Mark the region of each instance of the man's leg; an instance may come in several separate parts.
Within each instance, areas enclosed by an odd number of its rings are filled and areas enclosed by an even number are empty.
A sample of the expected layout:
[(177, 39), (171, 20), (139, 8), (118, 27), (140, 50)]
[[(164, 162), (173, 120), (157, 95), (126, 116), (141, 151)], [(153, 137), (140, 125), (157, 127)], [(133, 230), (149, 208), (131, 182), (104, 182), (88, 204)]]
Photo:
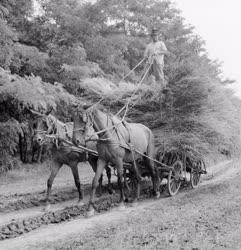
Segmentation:
[[(146, 84), (150, 85), (156, 82), (154, 74), (153, 65), (154, 64), (152, 64), (149, 69), (147, 75), (146, 80)], [(144, 70), (144, 75), (146, 73)], [(149, 65), (148, 66), (146, 69), (148, 69)]]
[(153, 75), (155, 76), (156, 82), (160, 84), (161, 85), (161, 89), (163, 89), (164, 88), (166, 84), (165, 83), (163, 69), (163, 65), (158, 64), (154, 59), (153, 66)]

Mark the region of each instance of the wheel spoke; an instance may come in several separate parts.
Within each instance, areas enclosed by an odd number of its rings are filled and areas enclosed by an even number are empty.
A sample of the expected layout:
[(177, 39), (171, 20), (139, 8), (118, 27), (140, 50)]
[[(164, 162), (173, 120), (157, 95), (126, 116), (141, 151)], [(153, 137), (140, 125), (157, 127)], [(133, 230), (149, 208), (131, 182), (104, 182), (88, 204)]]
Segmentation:
[(180, 179), (181, 175), (182, 177), (182, 171), (183, 167), (182, 166), (182, 162), (178, 160), (177, 160), (172, 164), (172, 168), (174, 168), (169, 172), (168, 177), (168, 181), (167, 185), (170, 196), (174, 196), (178, 191), (180, 187), (181, 184)]
[(193, 169), (192, 173), (191, 174), (191, 184), (192, 188), (193, 188), (197, 187), (200, 181), (200, 172), (199, 168), (197, 169)]
[(198, 184), (199, 180), (199, 174), (197, 174), (196, 177), (196, 184)]
[(175, 180), (174, 189), (173, 191), (175, 192), (177, 189), (178, 185), (176, 181)]
[(171, 190), (174, 191), (175, 191), (175, 181), (171, 182)]

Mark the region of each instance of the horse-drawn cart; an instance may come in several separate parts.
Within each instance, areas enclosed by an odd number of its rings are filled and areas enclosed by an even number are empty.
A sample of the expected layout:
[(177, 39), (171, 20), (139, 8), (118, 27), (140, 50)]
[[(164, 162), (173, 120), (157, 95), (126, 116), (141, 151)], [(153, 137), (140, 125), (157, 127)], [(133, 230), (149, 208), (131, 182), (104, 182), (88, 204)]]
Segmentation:
[(167, 179), (167, 190), (170, 196), (175, 195), (179, 190), (182, 184), (186, 184), (191, 186), (192, 188), (196, 188), (200, 181), (201, 174), (206, 174), (206, 168), (205, 163), (201, 155), (191, 148), (186, 147), (183, 149), (173, 148), (163, 153), (159, 152), (157, 155), (158, 160), (161, 162), (161, 166), (156, 168), (160, 171), (159, 175)]
[[(165, 185), (165, 188), (170, 196), (173, 196), (177, 194), (182, 184), (191, 186), (192, 188), (196, 188), (200, 182), (200, 178), (202, 174), (207, 174), (205, 164), (201, 157), (196, 155), (196, 157), (191, 157), (191, 154), (187, 152), (183, 153), (178, 152), (178, 149), (173, 149), (166, 152), (158, 152), (156, 155), (156, 159), (152, 159), (155, 163), (157, 173), (161, 181), (161, 186)], [(125, 181), (128, 189), (130, 190), (134, 188), (135, 184), (135, 178), (134, 173), (130, 164), (125, 166)], [(141, 161), (137, 162), (138, 168), (142, 177), (150, 176), (150, 174)]]
[[(80, 185), (77, 166), (79, 162), (88, 160), (92, 166), (93, 170), (98, 172), (98, 164), (99, 152), (96, 151), (99, 142), (99, 150), (108, 148), (108, 152), (114, 148), (116, 155), (124, 150), (129, 162), (123, 159), (121, 175), (124, 180), (124, 184), (130, 192), (135, 189), (137, 192), (136, 197), (138, 198), (140, 187), (140, 180), (144, 177), (152, 177), (153, 190), (158, 198), (161, 189), (166, 186), (167, 191), (170, 196), (177, 194), (182, 184), (189, 184), (194, 188), (198, 186), (201, 174), (205, 174), (206, 170), (204, 162), (199, 154), (189, 148), (181, 150), (177, 148), (169, 150), (157, 149), (157, 153), (155, 153), (154, 146), (154, 139), (151, 130), (142, 125), (138, 128), (145, 128), (144, 132), (147, 137), (138, 144), (139, 148), (143, 146), (144, 142), (148, 142), (142, 152), (134, 146), (128, 138), (133, 132), (127, 123), (106, 115), (104, 121), (108, 119), (107, 126), (104, 124), (102, 129), (95, 133), (92, 130), (92, 135), (101, 135), (92, 146), (92, 148), (88, 148), (82, 145), (73, 143), (66, 134), (66, 124), (63, 124), (51, 115), (41, 115), (37, 123), (38, 125), (35, 131), (35, 138), (40, 144), (47, 143), (49, 137), (53, 147), (53, 151), (56, 156), (48, 182), (48, 188), (46, 198), (46, 204), (48, 204), (49, 196), (54, 178), (63, 164), (71, 163), (71, 167), (79, 194), (79, 200), (81, 201), (83, 196)], [(81, 124), (78, 128), (78, 123), (74, 128), (73, 123), (70, 131), (77, 133), (80, 138), (84, 138), (83, 132), (87, 131), (90, 125), (94, 123), (95, 122)], [(100, 168), (106, 167), (108, 180), (108, 185), (111, 190), (111, 174), (110, 169), (106, 164)], [(120, 171), (120, 165), (118, 166), (110, 159), (107, 163), (111, 163), (114, 168)], [(67, 150), (63, 150), (63, 148), (58, 146), (63, 142), (66, 146)], [(103, 170), (102, 168), (100, 174), (94, 179), (98, 181)], [(125, 131), (127, 138), (124, 140), (123, 135)], [(137, 138), (141, 137), (143, 133), (139, 133)], [(123, 181), (122, 184), (122, 196), (125, 197), (123, 193)], [(89, 120), (93, 118), (90, 112)], [(118, 130), (122, 125), (122, 131)], [(73, 154), (70, 152), (76, 152), (79, 154)], [(114, 133), (110, 135), (109, 131)], [(151, 147), (152, 151), (148, 151)]]
[[(166, 151), (162, 154), (159, 153), (155, 154), (154, 137), (153, 133), (149, 128), (142, 124), (138, 123), (129, 123), (125, 121), (125, 117), (128, 111), (129, 106), (140, 85), (143, 81), (149, 69), (143, 75), (141, 81), (137, 84), (135, 89), (125, 105), (119, 111), (115, 116), (107, 112), (103, 112), (96, 106), (104, 99), (103, 97), (96, 103), (90, 106), (82, 105), (77, 105), (72, 126), (72, 134), (71, 138), (66, 137), (73, 150), (82, 153), (86, 152), (85, 160), (88, 159), (87, 155), (92, 153), (95, 157), (92, 168), (96, 172), (92, 184), (92, 190), (88, 208), (89, 212), (94, 210), (93, 206), (96, 190), (104, 168), (108, 169), (108, 163), (117, 170), (118, 180), (118, 185), (120, 189), (120, 205), (125, 201), (124, 184), (130, 189), (130, 184), (136, 185), (136, 200), (138, 200), (140, 192), (140, 182), (144, 176), (151, 176), (153, 187), (153, 193), (157, 199), (160, 195), (160, 180), (166, 180), (168, 194), (172, 196), (176, 194), (180, 188), (181, 184), (189, 182), (194, 189), (199, 183), (201, 174), (206, 174), (205, 164), (201, 157), (195, 157), (192, 159), (191, 154), (180, 154), (178, 149), (176, 152)], [(53, 136), (50, 132), (54, 127), (54, 139), (57, 149), (59, 140), (58, 126), (54, 126), (55, 122), (51, 122), (51, 129), (46, 126), (38, 131), (43, 131), (45, 135)], [(51, 173), (47, 196), (49, 195), (53, 180), (59, 170)], [(78, 187), (80, 200), (82, 199), (78, 174), (79, 173), (75, 170), (76, 174), (75, 181)], [(94, 150), (82, 146), (91, 142)], [(122, 112), (125, 112), (122, 118), (119, 117)], [(78, 158), (74, 167), (76, 169)]]
[[(156, 174), (159, 176), (161, 185), (160, 184), (160, 189), (166, 184), (166, 189), (169, 195), (172, 196), (176, 195), (182, 185), (188, 185), (193, 188), (195, 188), (199, 185), (200, 181), (201, 175), (207, 173), (205, 163), (201, 156), (193, 150), (186, 148), (184, 153), (183, 151), (180, 152), (176, 147), (168, 151), (162, 152), (158, 150), (156, 154), (155, 159), (150, 158), (150, 160), (154, 161), (156, 169)], [(129, 192), (135, 189), (136, 183), (136, 176), (133, 170), (133, 164), (124, 162), (124, 173), (125, 185)], [(134, 161), (137, 166), (140, 174), (142, 178), (150, 177), (150, 173), (146, 167), (143, 161)], [(82, 146), (75, 146), (71, 149), (75, 151), (81, 150), (89, 154), (99, 155), (96, 151), (91, 150)], [(132, 148), (133, 151), (142, 155), (141, 153)], [(145, 155), (142, 156), (146, 157)]]

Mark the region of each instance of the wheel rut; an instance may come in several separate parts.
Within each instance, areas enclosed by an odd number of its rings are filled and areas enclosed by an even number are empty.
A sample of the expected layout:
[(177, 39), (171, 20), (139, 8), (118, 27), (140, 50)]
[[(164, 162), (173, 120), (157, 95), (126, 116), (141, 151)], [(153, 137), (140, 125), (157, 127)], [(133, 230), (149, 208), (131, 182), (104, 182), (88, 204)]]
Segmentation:
[[(15, 200), (11, 205), (2, 208), (4, 212), (1, 213), (0, 226), (0, 241), (17, 237), (41, 227), (45, 225), (61, 223), (75, 219), (84, 219), (87, 211), (87, 205), (78, 206), (73, 203), (76, 202), (77, 192), (69, 189), (54, 193), (53, 192), (51, 203), (53, 204), (50, 212), (41, 212), (44, 207), (43, 192), (33, 194), (19, 195), (20, 201), (25, 199), (25, 204), (29, 204), (30, 208), (25, 205), (19, 206), (19, 200)], [(226, 161), (221, 164), (216, 165), (208, 169), (208, 175), (203, 178), (201, 185), (209, 185), (213, 183), (221, 181), (221, 180), (230, 178), (238, 173), (239, 171), (237, 164), (233, 166), (232, 161)], [(100, 214), (109, 211), (113, 208), (118, 206), (119, 194), (110, 195), (104, 192), (104, 195), (96, 200), (95, 205), (96, 212)], [(150, 185), (142, 190), (141, 199), (143, 205), (146, 201), (151, 195)], [(85, 185), (86, 194), (90, 194), (90, 185)], [(189, 188), (185, 188), (182, 193), (188, 192)], [(165, 191), (161, 197), (166, 197)], [(86, 204), (88, 198), (86, 197), (84, 201)], [(10, 199), (10, 197), (4, 197)]]

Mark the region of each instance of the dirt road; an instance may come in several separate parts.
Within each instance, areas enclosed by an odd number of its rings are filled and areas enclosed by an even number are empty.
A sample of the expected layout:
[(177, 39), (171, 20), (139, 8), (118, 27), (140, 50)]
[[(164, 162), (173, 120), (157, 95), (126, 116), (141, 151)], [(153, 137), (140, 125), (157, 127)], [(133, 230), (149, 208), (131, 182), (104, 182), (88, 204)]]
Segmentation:
[[(27, 233), (24, 231), (20, 237), (18, 234), (16, 238), (0, 241), (0, 249), (143, 249), (241, 249), (241, 215), (240, 211), (241, 197), (240, 189), (241, 183), (241, 167), (239, 162), (233, 161), (216, 165), (209, 169), (209, 173), (203, 180), (200, 186), (194, 190), (187, 188), (174, 197), (170, 198), (165, 196), (158, 200), (146, 199), (139, 203), (137, 207), (132, 207), (128, 206), (124, 211), (118, 211), (116, 207), (112, 208), (106, 193), (101, 201), (102, 206), (98, 207), (101, 213), (91, 218), (84, 218), (83, 208), (69, 221), (57, 221), (55, 225), (53, 222), (42, 224), (37, 229)], [(4, 223), (11, 219), (13, 214), (20, 214), (13, 217), (20, 220), (31, 214), (35, 219), (44, 215), (40, 212), (41, 204), (39, 206), (12, 212), (3, 212), (1, 218)], [(57, 211), (74, 200), (64, 200), (56, 203), (53, 208)], [(70, 190), (62, 190), (63, 194)], [(114, 204), (116, 195), (112, 198)], [(74, 214), (68, 210), (69, 215)], [(105, 208), (109, 211), (104, 212)], [(105, 205), (103, 210), (103, 202)], [(60, 210), (66, 212), (66, 210)]]

